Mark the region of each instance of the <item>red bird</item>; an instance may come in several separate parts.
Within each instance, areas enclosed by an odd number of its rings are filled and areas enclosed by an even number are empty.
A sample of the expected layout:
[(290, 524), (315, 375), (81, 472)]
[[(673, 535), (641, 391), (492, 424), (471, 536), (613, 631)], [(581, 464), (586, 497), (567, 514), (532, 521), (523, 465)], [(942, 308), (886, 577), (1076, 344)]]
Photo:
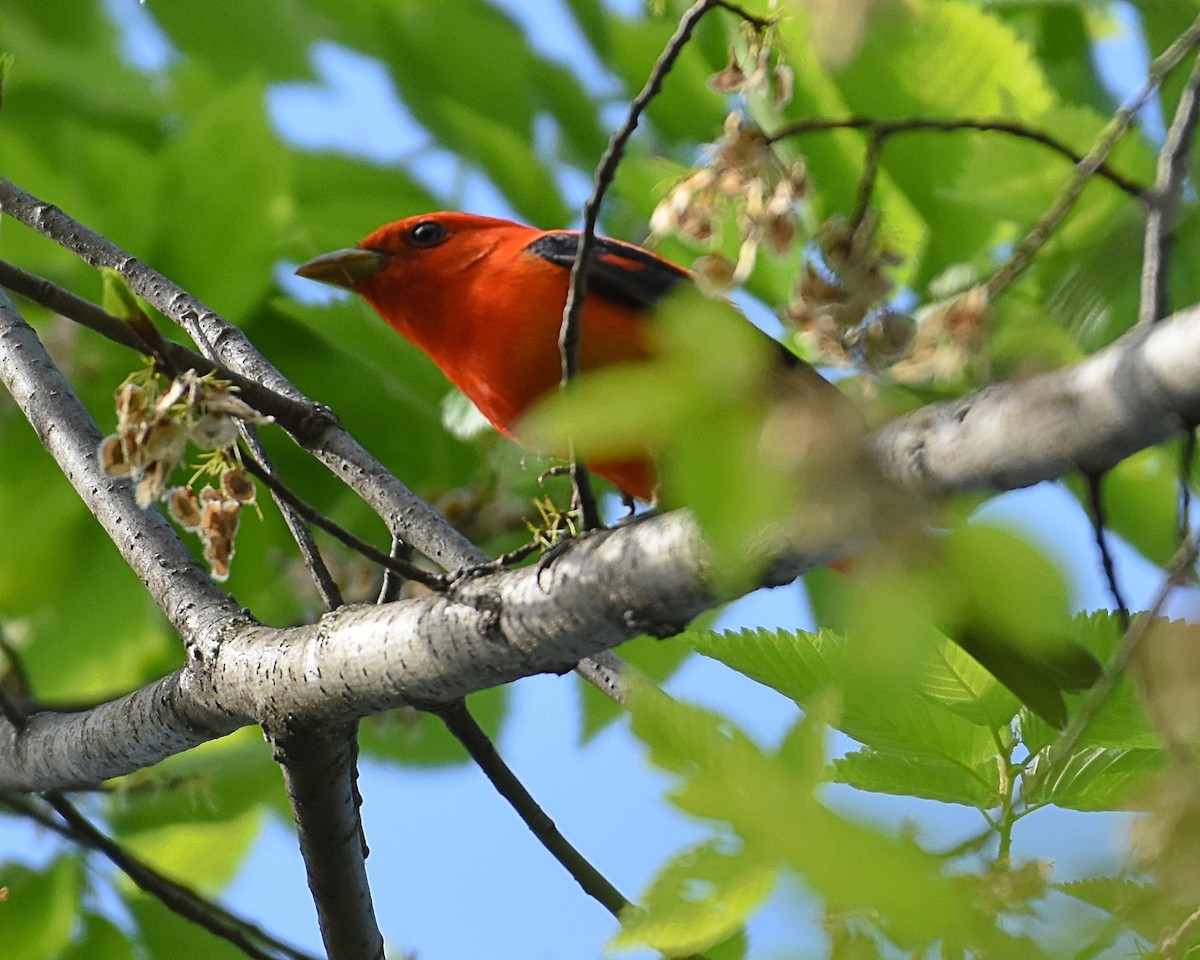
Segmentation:
[[(500, 432), (511, 437), (523, 412), (562, 380), (558, 335), (579, 235), (569, 231), (545, 231), (504, 220), (456, 212), (437, 212), (402, 219), (379, 228), (354, 248), (328, 253), (298, 267), (298, 275), (353, 290), (363, 296), (391, 327), (424, 351)], [(653, 355), (652, 325), (656, 306), (679, 285), (691, 283), (690, 272), (635, 245), (598, 237), (581, 318), (580, 369), (585, 372), (614, 364), (645, 361)], [(649, 501), (655, 495), (656, 471), (646, 458), (592, 463), (591, 468), (628, 494)], [(834, 389), (784, 348), (787, 366), (797, 368), (827, 391)]]

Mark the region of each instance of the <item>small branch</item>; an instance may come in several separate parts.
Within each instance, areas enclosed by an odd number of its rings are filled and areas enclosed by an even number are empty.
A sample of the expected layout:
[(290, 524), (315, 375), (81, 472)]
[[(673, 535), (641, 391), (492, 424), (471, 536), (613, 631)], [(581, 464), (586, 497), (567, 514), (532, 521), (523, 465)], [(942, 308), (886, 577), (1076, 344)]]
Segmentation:
[(1174, 116), (1158, 158), (1155, 186), (1150, 197), (1144, 235), (1144, 250), (1140, 292), (1139, 323), (1157, 322), (1168, 313), (1168, 283), (1169, 259), (1174, 240), (1177, 212), (1187, 174), (1187, 157), (1193, 141), (1200, 107), (1200, 58), (1196, 59), (1192, 72), (1181, 93)]
[(437, 711), (449, 730), (464, 747), (498, 792), (506, 799), (543, 846), (574, 878), (588, 895), (595, 899), (617, 918), (630, 902), (575, 848), (569, 843), (496, 751), (487, 735), (466, 709), (465, 702), (460, 700)]
[(1130, 623), (1130, 615), (1129, 608), (1120, 587), (1106, 531), (1106, 515), (1103, 502), (1103, 473), (1090, 473), (1085, 476), (1094, 539), (1099, 553), (1106, 582), (1123, 630), (1128, 630)]
[[(207, 307), (193, 295), (91, 229), (0, 176), (0, 210), (81, 257), (90, 266), (110, 266), (124, 277), (130, 288), (169, 319), (183, 327), (197, 343), (212, 343), (224, 366), (313, 411), (322, 410), (279, 373), (246, 338), (243, 332)], [(411, 492), (330, 417), (310, 418), (310, 429), (295, 439), (360, 495), (384, 519), (392, 533), (401, 535), (419, 551), (447, 569), (484, 562), (487, 558), (429, 505)]]
[[(626, 145), (636, 128), (644, 110), (661, 89), (664, 79), (703, 16), (720, 4), (718, 0), (699, 0), (684, 15), (653, 68), (643, 88), (630, 104), (625, 121), (610, 139), (596, 170), (592, 192), (583, 208), (583, 227), (570, 275), (568, 294), (564, 308), (559, 343), (562, 362), (562, 387), (564, 391), (579, 372), (579, 351), (583, 305), (587, 295), (588, 273), (594, 255), (595, 235), (601, 205), (623, 155)], [(592, 530), (602, 525), (587, 468), (578, 461), (572, 444), (570, 455), (574, 483), (584, 530)]]
[(281, 767), (323, 939), (330, 960), (384, 960), (384, 944), (375, 915), (365, 869), (366, 847), (359, 814), (361, 799), (356, 786), (356, 724), (319, 725), (267, 732)]
[(263, 482), (274, 495), (300, 518), (320, 528), (351, 549), (384, 568), (436, 590), (445, 589), (445, 579), (401, 557), (386, 554), (326, 517), (294, 493), (268, 469), (252, 456), (244, 456), (246, 470)]
[[(341, 592), (323, 559), (311, 532), (304, 523), (299, 511), (276, 489), (271, 488), (272, 496), (299, 550), (304, 563), (323, 602), (327, 609), (336, 609), (344, 604)], [(239, 429), (243, 440), (262, 475), (274, 476), (274, 468), (253, 427), (248, 423), (240, 422)], [(243, 458), (244, 463), (251, 458)]]
[[(894, 121), (858, 116), (843, 118), (813, 118), (787, 124), (765, 137), (766, 143), (772, 144), (787, 138), (813, 133), (850, 129), (863, 130), (883, 141), (898, 135), (920, 132), (955, 132), (964, 130), (1001, 133), (1040, 144), (1077, 164), (1083, 162), (1084, 156), (1047, 132), (1000, 118), (956, 118), (914, 117)], [(1144, 199), (1146, 192), (1145, 188), (1111, 168), (1106, 162), (1101, 162), (1094, 172), (1135, 199)]]
[(1177, 553), (1162, 584), (1149, 608), (1139, 616), (1125, 632), (1121, 645), (1099, 680), (1093, 687), (1080, 709), (1072, 717), (1066, 729), (1050, 749), (1044, 769), (1037, 779), (1043, 781), (1052, 778), (1060, 764), (1065, 763), (1095, 714), (1106, 701), (1125, 672), (1150, 627), (1160, 615), (1170, 595), (1188, 581), (1197, 558), (1197, 541), (1189, 540)]
[(990, 279), (986, 286), (989, 301), (993, 301), (1024, 269), (1075, 206), (1087, 183), (1105, 161), (1116, 143), (1126, 132), (1138, 113), (1152, 97), (1167, 74), (1177, 66), (1200, 41), (1200, 14), (1186, 31), (1151, 63), (1147, 78), (1139, 90), (1117, 111), (1089, 152), (1077, 163), (1071, 180), (1053, 204), (1017, 245), (1009, 258)]
[(1200, 908), (1197, 908), (1175, 929), (1161, 939), (1149, 956), (1171, 958), (1184, 942), (1186, 938), (1190, 937), (1200, 923)]
[[(45, 801), (64, 821), (76, 841), (100, 853), (124, 873), (142, 890), (156, 899), (172, 912), (228, 942), (255, 960), (271, 960), (283, 956), (299, 960), (316, 960), (309, 955), (276, 939), (256, 926), (238, 917), (136, 859), (96, 828), (59, 792), (51, 792), (44, 795)], [(6, 802), (20, 810), (20, 799), (8, 798)]]

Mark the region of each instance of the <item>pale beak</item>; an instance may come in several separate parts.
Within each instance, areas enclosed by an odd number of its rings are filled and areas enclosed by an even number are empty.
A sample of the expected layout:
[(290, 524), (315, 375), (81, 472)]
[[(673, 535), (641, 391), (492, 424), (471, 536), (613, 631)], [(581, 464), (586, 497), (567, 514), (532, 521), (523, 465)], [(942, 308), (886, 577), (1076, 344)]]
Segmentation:
[(382, 268), (386, 259), (384, 254), (371, 250), (356, 248), (349, 248), (331, 252), (317, 257), (303, 264), (295, 271), (297, 275), (316, 281), (353, 290), (359, 282), (379, 272)]

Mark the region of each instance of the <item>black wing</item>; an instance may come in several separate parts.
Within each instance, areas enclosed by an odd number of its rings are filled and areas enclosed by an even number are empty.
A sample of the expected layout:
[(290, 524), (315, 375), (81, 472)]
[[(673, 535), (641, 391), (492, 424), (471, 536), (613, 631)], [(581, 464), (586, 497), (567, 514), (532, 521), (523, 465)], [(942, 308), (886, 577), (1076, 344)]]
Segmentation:
[[(594, 256), (588, 276), (588, 291), (619, 306), (640, 310), (652, 308), (680, 283), (689, 279), (687, 271), (637, 246), (597, 236)], [(545, 233), (525, 248), (529, 252), (567, 270), (572, 267), (579, 245), (579, 233), (566, 231)]]

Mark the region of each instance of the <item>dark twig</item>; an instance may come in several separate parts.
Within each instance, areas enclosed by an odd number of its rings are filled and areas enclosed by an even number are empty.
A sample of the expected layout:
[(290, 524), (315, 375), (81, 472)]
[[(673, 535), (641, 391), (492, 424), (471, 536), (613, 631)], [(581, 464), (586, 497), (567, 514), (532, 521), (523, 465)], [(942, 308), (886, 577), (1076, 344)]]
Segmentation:
[(1094, 539), (1099, 552), (1107, 586), (1116, 608), (1122, 630), (1128, 630), (1130, 621), (1129, 608), (1119, 584), (1106, 530), (1106, 516), (1103, 503), (1103, 473), (1089, 473), (1085, 476), (1088, 492), (1088, 499)]
[(567, 841), (498, 754), (487, 735), (468, 712), (463, 701), (457, 701), (438, 710), (438, 714), (497, 790), (510, 804), (542, 844), (578, 882), (585, 892), (599, 902), (616, 917), (630, 902)]
[[(579, 351), (582, 309), (587, 293), (587, 278), (594, 253), (595, 235), (599, 213), (605, 194), (612, 181), (627, 144), (648, 104), (659, 92), (667, 74), (703, 16), (716, 6), (737, 9), (718, 0), (699, 0), (684, 15), (653, 68), (643, 88), (630, 104), (625, 121), (611, 137), (595, 172), (593, 190), (583, 208), (583, 226), (577, 251), (572, 265), (559, 342), (562, 361), (562, 384), (564, 391), (579, 372)], [(573, 478), (584, 530), (597, 529), (601, 524), (598, 507), (586, 467), (578, 461), (573, 447), (570, 452)]]
[(871, 129), (869, 133), (862, 173), (860, 177), (853, 210), (850, 220), (850, 228), (852, 233), (857, 231), (866, 216), (872, 194), (879, 170), (883, 145), (887, 135), (876, 129)]
[(1180, 542), (1185, 543), (1191, 534), (1191, 522), (1190, 515), (1192, 498), (1191, 491), (1191, 479), (1195, 461), (1197, 442), (1196, 431), (1194, 427), (1185, 431), (1180, 457), (1180, 480), (1181, 492), (1179, 505), (1178, 530)]
[(1153, 96), (1167, 74), (1177, 66), (1200, 41), (1200, 14), (1185, 31), (1150, 64), (1147, 78), (1139, 89), (1116, 113), (1106, 126), (1091, 149), (1076, 165), (1070, 181), (1052, 205), (1017, 244), (1009, 258), (986, 283), (988, 298), (993, 301), (1023, 270), (1068, 215), (1081, 195), (1087, 183), (1105, 161), (1115, 145), (1132, 124), (1137, 114)]
[(281, 955), (295, 960), (315, 960), (310, 955), (281, 942), (254, 925), (241, 919), (139, 861), (100, 831), (59, 792), (55, 791), (42, 795), (46, 802), (66, 823), (77, 841), (100, 853), (129, 877), (139, 888), (159, 901), (168, 909), (231, 944), (254, 960), (273, 960)]
[(351, 549), (383, 567), (435, 590), (443, 589), (446, 583), (442, 577), (402, 558), (389, 556), (332, 521), (301, 499), (252, 456), (243, 456), (246, 470), (257, 478), (304, 520), (320, 528)]
[(1176, 554), (1169, 567), (1167, 575), (1148, 609), (1139, 615), (1125, 631), (1120, 647), (1098, 681), (1092, 688), (1082, 706), (1072, 717), (1069, 724), (1050, 749), (1048, 762), (1035, 779), (1044, 782), (1055, 776), (1061, 765), (1069, 760), (1071, 753), (1096, 713), (1107, 700), (1119, 680), (1125, 673), (1133, 657), (1149, 629), (1161, 614), (1170, 595), (1188, 580), (1197, 558), (1197, 540), (1189, 538)]
[[(326, 607), (331, 610), (341, 607), (344, 601), (340, 590), (321, 555), (315, 540), (296, 507), (285, 499), (279, 489), (271, 488), (272, 496), (295, 542), (311, 578)], [(275, 476), (274, 467), (256, 431), (250, 424), (243, 421), (238, 425), (243, 441), (264, 474)]]
[(1196, 59), (1192, 72), (1180, 95), (1175, 114), (1158, 157), (1155, 185), (1149, 199), (1144, 236), (1144, 247), (1138, 323), (1156, 322), (1166, 316), (1169, 309), (1167, 284), (1178, 209), (1188, 169), (1188, 159), (1200, 110), (1200, 58)]
[[(1047, 132), (1026, 126), (1020, 123), (999, 118), (960, 118), (914, 117), (892, 121), (860, 116), (842, 118), (813, 118), (787, 124), (765, 137), (767, 143), (772, 144), (791, 137), (814, 133), (848, 129), (863, 130), (883, 141), (897, 135), (921, 132), (955, 132), (964, 130), (1001, 133), (1040, 144), (1077, 164), (1085, 157)], [(1105, 162), (1101, 162), (1095, 171), (1095, 175), (1102, 177), (1135, 199), (1143, 199), (1146, 193), (1145, 188), (1116, 171)]]
[[(176, 342), (163, 339), (160, 345), (165, 359), (173, 370), (193, 369), (201, 375), (211, 372), (236, 387), (241, 397), (258, 412), (273, 417), (294, 435), (302, 436), (314, 428), (314, 416), (333, 423), (335, 419), (328, 410), (284, 396)], [(53, 283), (0, 260), (0, 285), (77, 323), (118, 344), (141, 353), (147, 353), (146, 341), (123, 320), (108, 313), (89, 301)]]

